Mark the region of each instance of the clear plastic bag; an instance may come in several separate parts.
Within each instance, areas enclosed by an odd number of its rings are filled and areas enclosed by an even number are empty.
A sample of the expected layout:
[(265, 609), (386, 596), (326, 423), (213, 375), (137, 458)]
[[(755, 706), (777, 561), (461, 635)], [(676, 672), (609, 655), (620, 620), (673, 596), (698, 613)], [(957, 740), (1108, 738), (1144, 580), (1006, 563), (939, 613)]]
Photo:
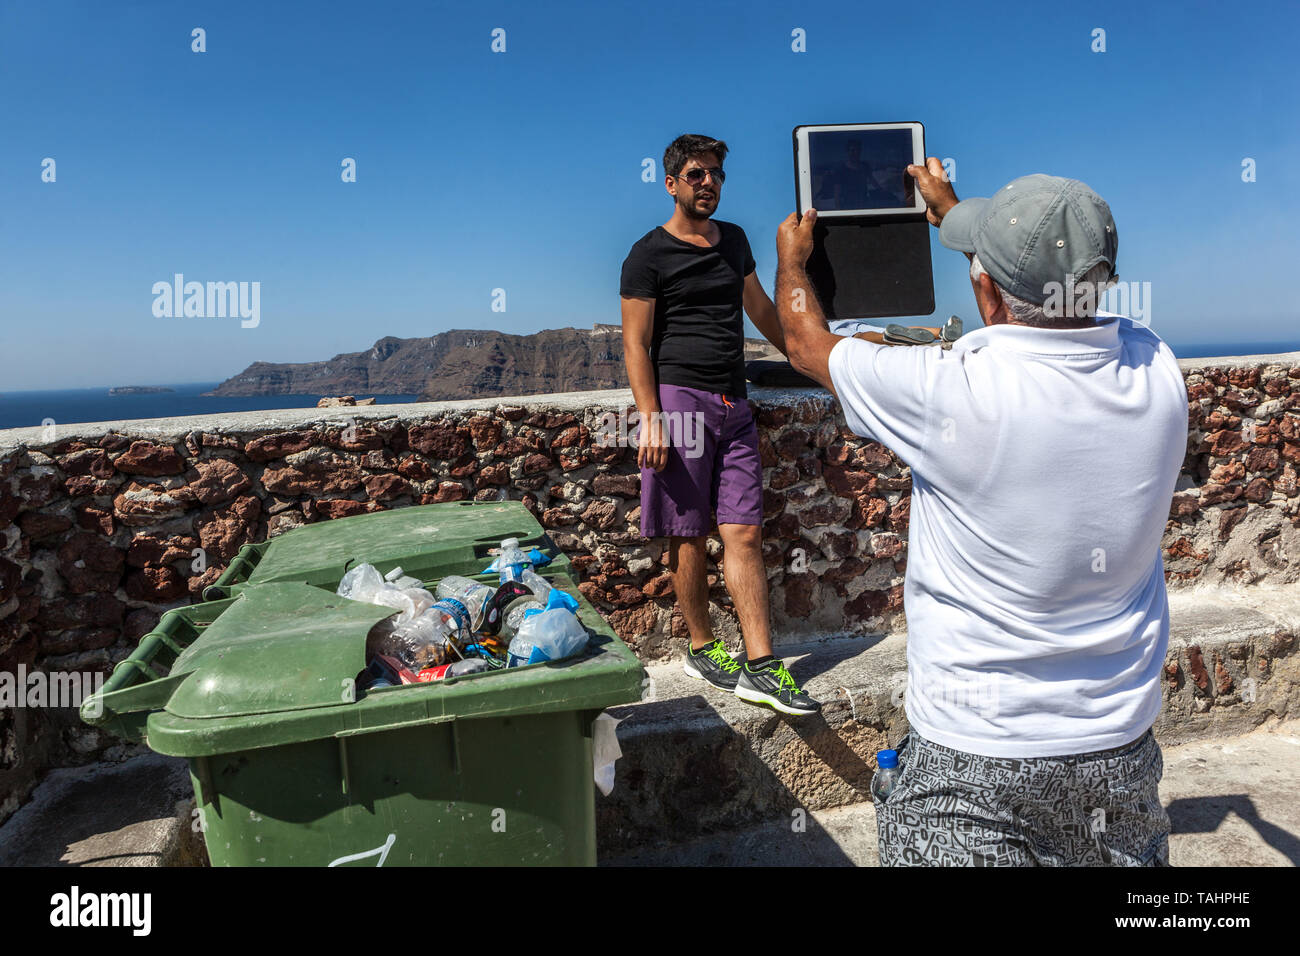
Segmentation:
[[(396, 623), (403, 624), (414, 620), (434, 603), (435, 598), (429, 591), (418, 587), (400, 587), (395, 583), (387, 582), (374, 566), (367, 564), (360, 564), (348, 571), (340, 582), (336, 592), (339, 596), (356, 601), (390, 607), (400, 611)], [(403, 581), (415, 580), (404, 577)]]
[(564, 607), (554, 607), (547, 610), (527, 614), (522, 621), (510, 646), (511, 663), (516, 666), (541, 661), (557, 661), (573, 656), (586, 648), (589, 636), (585, 628), (574, 614)]

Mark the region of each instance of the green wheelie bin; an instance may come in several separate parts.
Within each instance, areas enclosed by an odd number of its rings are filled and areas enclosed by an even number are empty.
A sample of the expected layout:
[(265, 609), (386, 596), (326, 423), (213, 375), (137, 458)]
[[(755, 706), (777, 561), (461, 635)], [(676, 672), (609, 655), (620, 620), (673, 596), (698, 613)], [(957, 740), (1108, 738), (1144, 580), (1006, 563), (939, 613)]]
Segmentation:
[[(645, 673), (638, 660), (564, 573), (541, 569), (544, 578), (579, 600), (578, 615), (590, 635), (586, 651), (572, 658), (399, 687), (359, 690), (368, 631), (394, 609), (339, 598), (331, 589), (300, 581), (247, 582), (232, 596), (169, 611), (97, 694), (82, 702), (82, 720), (189, 762), (201, 827), (212, 864), (257, 866), (490, 865), (593, 865), (596, 859), (592, 746), (593, 723), (603, 709), (640, 698)], [(483, 555), (475, 555), (457, 574), (481, 569)]]

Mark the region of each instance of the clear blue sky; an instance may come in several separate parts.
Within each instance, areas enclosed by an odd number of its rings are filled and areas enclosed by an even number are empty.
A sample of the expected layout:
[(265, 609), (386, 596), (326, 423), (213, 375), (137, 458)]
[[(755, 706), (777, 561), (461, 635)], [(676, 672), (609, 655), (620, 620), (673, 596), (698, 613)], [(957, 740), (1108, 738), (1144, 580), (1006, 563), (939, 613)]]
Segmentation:
[[(1152, 4), (841, 3), (290, 3), (8, 2), (0, 6), (0, 390), (224, 379), (254, 361), (311, 361), (365, 348), (381, 335), (424, 336), (451, 328), (497, 328), (516, 333), (618, 320), (617, 275), (629, 245), (672, 212), (657, 168), (665, 145), (682, 131), (723, 137), (732, 148), (718, 216), (747, 229), (765, 286), (772, 291), (775, 226), (794, 206), (789, 130), (800, 123), (922, 120), (930, 154), (956, 159), (958, 196), (987, 195), (1018, 174), (1044, 172), (1083, 179), (1109, 200), (1119, 227), (1121, 277), (1151, 283), (1151, 325), (1174, 344), (1300, 341), (1292, 277), (1300, 267), (1296, 54), (1300, 17), (1296, 3)], [(261, 325), (254, 330), (221, 318), (154, 318), (152, 284), (179, 272), (194, 280), (261, 282)], [(933, 242), (937, 312), (975, 318), (962, 257)], [(357, 183), (340, 182), (342, 158), (356, 158)], [(206, 29), (207, 53), (191, 52), (191, 28)], [(1241, 182), (1242, 158), (1256, 160), (1258, 182)], [(491, 311), (491, 289), (506, 289), (507, 312)], [(792, 29), (806, 30), (807, 53), (791, 52)], [(506, 29), (506, 53), (490, 51), (493, 28)], [(1093, 28), (1105, 28), (1107, 52), (1091, 53)], [(656, 159), (656, 182), (641, 182), (642, 158)], [(56, 160), (57, 182), (41, 182), (43, 158)]]

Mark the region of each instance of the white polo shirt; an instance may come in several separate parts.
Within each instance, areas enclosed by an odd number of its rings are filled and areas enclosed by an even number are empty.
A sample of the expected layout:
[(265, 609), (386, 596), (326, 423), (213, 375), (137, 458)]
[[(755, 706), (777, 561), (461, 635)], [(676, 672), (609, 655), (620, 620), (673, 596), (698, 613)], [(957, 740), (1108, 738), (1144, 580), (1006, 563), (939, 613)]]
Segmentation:
[(905, 700), (909, 722), (923, 737), (956, 749), (996, 757), (1054, 756), (1122, 746), (1144, 734), (1161, 708), (1160, 674), (1168, 641), (1169, 621), (1160, 544), (1187, 439), (1187, 391), (1173, 353), (1156, 334), (1124, 317), (1105, 316), (1091, 329), (1059, 330), (1007, 325), (980, 328), (960, 338), (949, 352), (935, 347), (889, 347), (845, 337), (830, 352), (830, 375), (852, 432), (882, 442), (911, 467), (913, 482), (905, 589), (909, 682)]

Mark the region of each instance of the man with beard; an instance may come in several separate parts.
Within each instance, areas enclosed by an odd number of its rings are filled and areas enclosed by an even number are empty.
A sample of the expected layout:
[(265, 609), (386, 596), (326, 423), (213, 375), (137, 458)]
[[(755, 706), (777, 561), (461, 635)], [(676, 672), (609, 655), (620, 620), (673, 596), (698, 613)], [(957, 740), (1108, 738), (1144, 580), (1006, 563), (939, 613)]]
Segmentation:
[[(640, 419), (638, 461), (641, 471), (641, 532), (646, 538), (667, 537), (676, 598), (691, 637), (684, 667), (687, 674), (748, 701), (794, 716), (818, 712), (821, 705), (798, 687), (781, 660), (772, 654), (765, 566), (761, 550), (762, 482), (756, 427), (746, 399), (743, 308), (762, 334), (785, 352), (777, 311), (755, 274), (755, 263), (745, 232), (735, 224), (714, 219), (724, 179), (725, 142), (690, 133), (674, 140), (664, 153), (665, 188), (675, 201), (671, 218), (635, 242), (623, 265), (620, 292), (626, 366)], [(736, 609), (748, 659), (743, 664), (731, 658), (722, 639), (713, 636), (708, 610), (706, 543), (715, 523), (724, 548), (724, 579)]]

